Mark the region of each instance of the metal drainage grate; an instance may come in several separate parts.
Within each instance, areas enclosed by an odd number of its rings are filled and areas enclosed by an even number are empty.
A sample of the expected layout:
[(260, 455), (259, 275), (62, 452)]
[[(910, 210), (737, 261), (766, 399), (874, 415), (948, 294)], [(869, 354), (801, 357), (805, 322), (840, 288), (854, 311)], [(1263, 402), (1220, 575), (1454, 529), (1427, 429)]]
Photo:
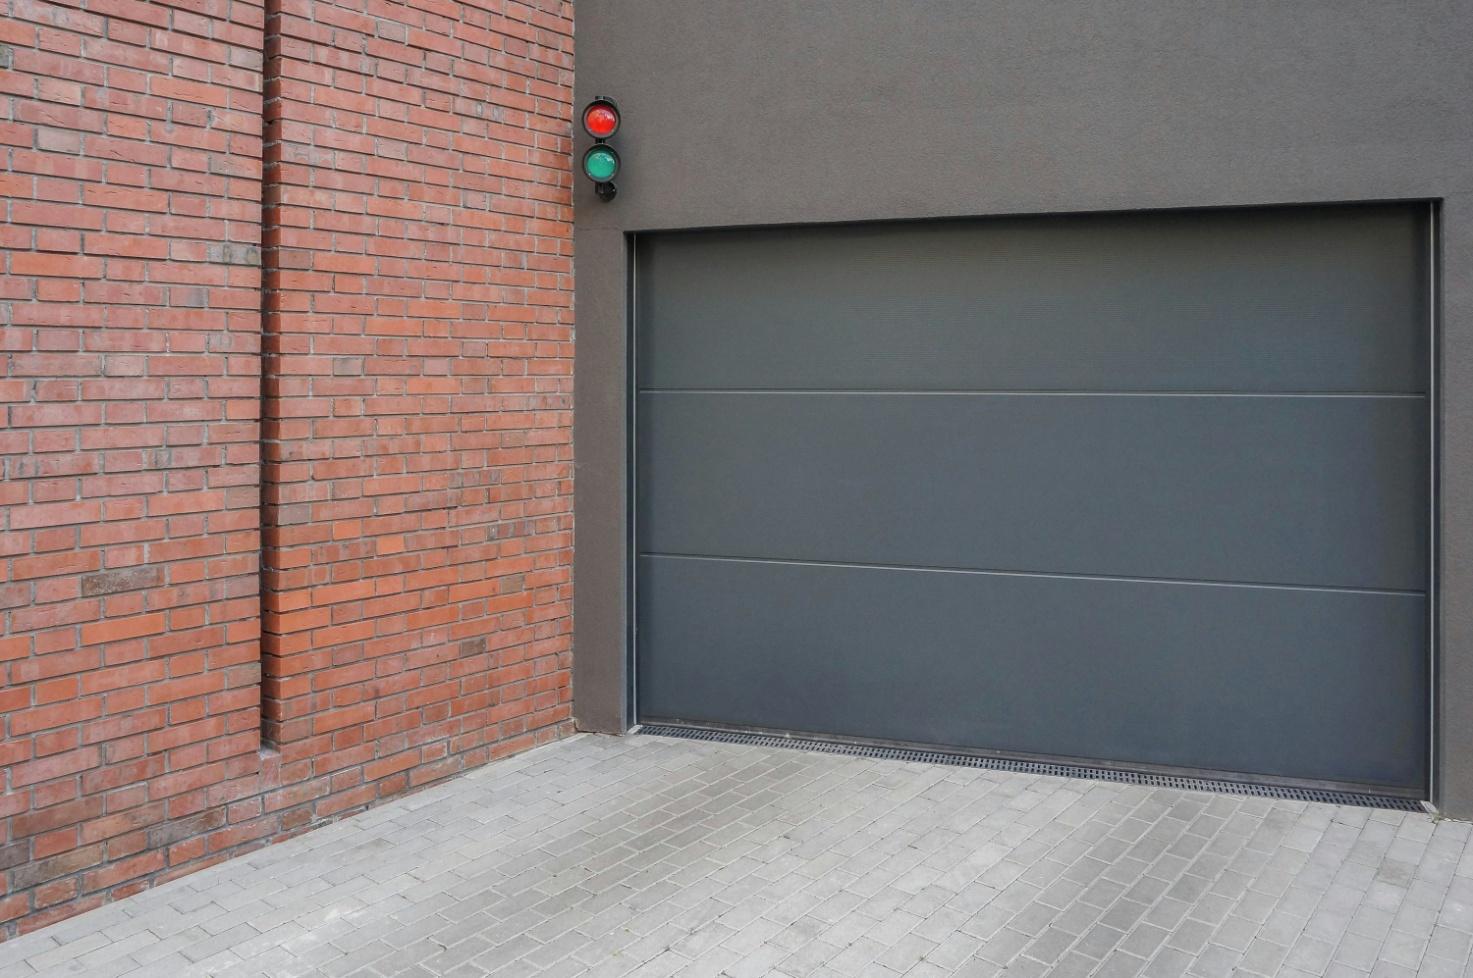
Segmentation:
[(1125, 771), (1090, 766), (1009, 759), (935, 750), (893, 747), (806, 738), (801, 736), (751, 733), (669, 724), (644, 724), (636, 731), (642, 734), (700, 741), (803, 750), (869, 758), (950, 765), (1025, 774), (1085, 779), (1137, 785), (1412, 812), (1424, 812), (1422, 803), (1413, 799), (1349, 791), (1315, 789)]

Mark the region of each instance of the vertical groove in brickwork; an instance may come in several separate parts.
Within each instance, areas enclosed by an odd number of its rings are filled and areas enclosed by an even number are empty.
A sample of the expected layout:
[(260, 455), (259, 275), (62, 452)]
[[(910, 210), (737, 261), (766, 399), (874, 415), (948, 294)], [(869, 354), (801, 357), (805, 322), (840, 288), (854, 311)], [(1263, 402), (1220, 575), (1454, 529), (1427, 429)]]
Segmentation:
[[(276, 151), (281, 135), (279, 100), (281, 80), (281, 53), (280, 36), (281, 0), (265, 0), (262, 51), (262, 184), (261, 207), (262, 247), (262, 278), (259, 302), (262, 325), (262, 383), (260, 393), (261, 428), (262, 490), (259, 501), (259, 517), (263, 535), (258, 574), (258, 591), (263, 609), (268, 603), (265, 596), (273, 573), (266, 537), (273, 515), (266, 487), (273, 477), (263, 462), (271, 455), (267, 445), (270, 419), (274, 419), (272, 382), (276, 374), (271, 352), (273, 319), (270, 308), (279, 270), (278, 249), (279, 228), (276, 224), (279, 201), (279, 157)], [(260, 735), (263, 749), (275, 751), (277, 744), (273, 723), (262, 709)]]

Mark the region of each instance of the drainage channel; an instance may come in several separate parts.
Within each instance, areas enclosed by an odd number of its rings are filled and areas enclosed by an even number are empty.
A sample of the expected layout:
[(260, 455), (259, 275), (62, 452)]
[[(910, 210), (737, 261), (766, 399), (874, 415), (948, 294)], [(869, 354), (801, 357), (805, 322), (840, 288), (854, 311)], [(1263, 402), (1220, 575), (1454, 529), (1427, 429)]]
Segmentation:
[(637, 728), (639, 734), (697, 741), (800, 750), (859, 757), (949, 765), (1023, 774), (1063, 777), (1154, 787), (1423, 813), (1427, 808), (1419, 801), (1407, 798), (1351, 791), (1331, 790), (1127, 771), (1082, 765), (1010, 759), (933, 749), (898, 747), (808, 738), (802, 736), (744, 732), (671, 724), (644, 724)]

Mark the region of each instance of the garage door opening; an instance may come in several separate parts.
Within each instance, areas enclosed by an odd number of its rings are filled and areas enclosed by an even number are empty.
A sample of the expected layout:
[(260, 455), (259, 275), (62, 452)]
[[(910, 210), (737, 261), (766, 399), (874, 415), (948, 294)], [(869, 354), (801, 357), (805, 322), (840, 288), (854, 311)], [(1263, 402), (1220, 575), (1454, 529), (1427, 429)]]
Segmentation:
[(1426, 205), (1373, 205), (1040, 217), (650, 234), (636, 239), (635, 647), (638, 720), (744, 727), (1362, 788), (1425, 798), (1428, 766), (1430, 479), (1430, 216)]

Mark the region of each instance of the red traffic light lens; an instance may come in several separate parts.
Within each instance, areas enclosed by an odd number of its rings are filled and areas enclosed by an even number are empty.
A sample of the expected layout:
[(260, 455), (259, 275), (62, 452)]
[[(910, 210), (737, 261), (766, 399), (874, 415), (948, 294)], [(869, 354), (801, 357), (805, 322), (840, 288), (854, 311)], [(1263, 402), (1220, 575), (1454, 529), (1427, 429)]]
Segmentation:
[(599, 99), (592, 102), (585, 108), (582, 118), (585, 130), (596, 139), (607, 139), (617, 131), (620, 121), (619, 112), (610, 100)]

